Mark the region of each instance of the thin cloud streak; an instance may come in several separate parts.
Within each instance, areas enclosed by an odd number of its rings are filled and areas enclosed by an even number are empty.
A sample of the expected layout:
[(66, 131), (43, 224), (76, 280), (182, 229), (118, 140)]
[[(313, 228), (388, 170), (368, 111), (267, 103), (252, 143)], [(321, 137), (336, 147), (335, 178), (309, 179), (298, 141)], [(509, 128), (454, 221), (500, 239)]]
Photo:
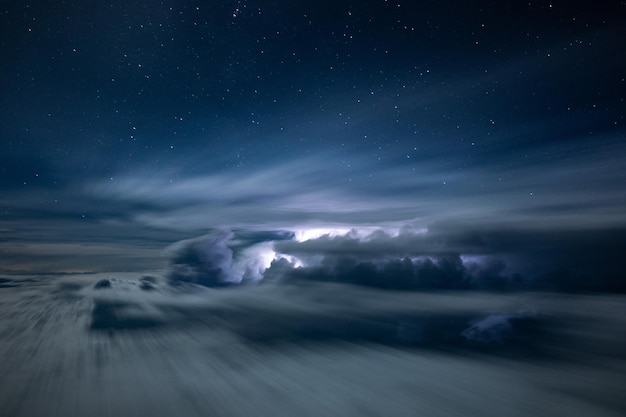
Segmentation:
[[(528, 153), (513, 161), (509, 158), (486, 165), (461, 167), (446, 159), (423, 161), (413, 168), (400, 165), (372, 173), (372, 167), (364, 157), (354, 158), (347, 169), (341, 162), (322, 155), (271, 167), (198, 176), (172, 181), (159, 177), (135, 176), (97, 183), (84, 188), (91, 198), (115, 201), (136, 206), (136, 210), (128, 213), (129, 217), (140, 223), (161, 227), (186, 229), (221, 227), (271, 227), (294, 226), (302, 222), (351, 224), (371, 224), (420, 222), (424, 225), (441, 220), (458, 218), (486, 224), (524, 221), (529, 228), (538, 227), (576, 228), (583, 223), (592, 227), (623, 223), (626, 218), (621, 209), (625, 203), (621, 187), (626, 179), (621, 169), (623, 145), (610, 141), (593, 148), (571, 149), (560, 157), (546, 158), (537, 153)], [(594, 193), (600, 186), (604, 187), (602, 195)], [(319, 169), (322, 159), (326, 169)]]

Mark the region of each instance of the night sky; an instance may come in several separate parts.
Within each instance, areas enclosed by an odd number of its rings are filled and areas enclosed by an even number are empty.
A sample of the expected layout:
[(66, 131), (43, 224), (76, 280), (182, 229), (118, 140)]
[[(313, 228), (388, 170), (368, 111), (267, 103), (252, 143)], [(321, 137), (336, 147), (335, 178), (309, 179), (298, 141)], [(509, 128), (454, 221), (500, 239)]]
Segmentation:
[(207, 417), (320, 417), (452, 417), (624, 417), (626, 411), (626, 1), (592, 1), (184, 0), (19, 0), (0, 3), (0, 417)]
[[(279, 248), (291, 274), (346, 281), (337, 270), (346, 262), (369, 271), (404, 259), (413, 264), (413, 276), (427, 261), (442, 269), (446, 259), (468, 276), (474, 268), (493, 270), (499, 278), (537, 281), (550, 276), (556, 288), (577, 280), (580, 289), (622, 290), (626, 221), (626, 102), (626, 5), (622, 2), (532, 1), (528, 2), (342, 1), (240, 1), (2, 2), (0, 16), (0, 254), (5, 273), (46, 273), (161, 270), (198, 269), (197, 236), (204, 236), (201, 250), (237, 258), (255, 252), (263, 264), (252, 278), (260, 278)], [(230, 263), (224, 277), (183, 277), (183, 281), (211, 283), (243, 279)], [(202, 260), (205, 276), (213, 261)]]

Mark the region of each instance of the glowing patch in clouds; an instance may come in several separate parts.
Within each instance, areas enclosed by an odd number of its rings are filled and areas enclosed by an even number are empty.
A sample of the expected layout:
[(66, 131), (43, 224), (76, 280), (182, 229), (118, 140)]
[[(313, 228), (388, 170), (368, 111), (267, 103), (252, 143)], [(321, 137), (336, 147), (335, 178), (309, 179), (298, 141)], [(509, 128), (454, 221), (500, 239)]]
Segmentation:
[[(304, 261), (292, 255), (276, 252), (274, 246), (274, 240), (256, 244), (242, 251), (233, 265), (232, 272), (238, 282), (246, 280), (258, 281), (263, 278), (263, 274), (275, 260), (285, 259), (296, 268), (307, 266)], [(423, 234), (429, 231), (425, 228), (390, 227), (372, 226), (361, 226), (357, 227), (337, 226), (323, 227), (312, 227), (293, 230), (293, 241), (302, 242), (323, 238), (345, 237), (361, 241), (367, 241), (383, 234), (392, 238), (397, 237), (403, 233), (416, 234)]]
[[(294, 231), (296, 241), (301, 242), (320, 238), (324, 236), (333, 237), (349, 235), (352, 238), (360, 240), (366, 240), (376, 232), (381, 232), (391, 237), (397, 237), (405, 228), (396, 226), (391, 227), (369, 226), (345, 227), (315, 227), (298, 229)], [(420, 234), (428, 232), (426, 228), (415, 229), (410, 228), (411, 233)]]
[(293, 267), (298, 268), (305, 266), (303, 262), (298, 258), (294, 256), (290, 255), (278, 254), (277, 253), (275, 259), (285, 259), (290, 262), (293, 266)]
[(295, 240), (299, 242), (310, 240), (317, 239), (323, 236), (335, 237), (336, 236), (343, 236), (349, 233), (352, 230), (349, 228), (311, 228), (307, 229), (301, 229), (295, 231)]
[(262, 245), (264, 246), (262, 250), (261, 252), (260, 250), (259, 256), (261, 259), (261, 264), (263, 268), (263, 270), (267, 269), (276, 258), (277, 260), (277, 254), (271, 247), (271, 245)]
[(273, 249), (272, 242), (263, 242), (247, 248), (240, 253), (237, 260), (232, 264), (231, 273), (237, 283), (243, 280), (248, 280), (257, 281), (261, 279), (264, 272), (270, 266), (272, 261), (276, 258), (276, 254)]
[(296, 268), (304, 266), (303, 262), (299, 259), (293, 256), (275, 252), (273, 248), (273, 242), (264, 242), (252, 246), (242, 251), (237, 260), (233, 264), (231, 271), (232, 276), (236, 282), (249, 281), (258, 281), (263, 278), (263, 274), (271, 265), (273, 261), (280, 259), (286, 259)]

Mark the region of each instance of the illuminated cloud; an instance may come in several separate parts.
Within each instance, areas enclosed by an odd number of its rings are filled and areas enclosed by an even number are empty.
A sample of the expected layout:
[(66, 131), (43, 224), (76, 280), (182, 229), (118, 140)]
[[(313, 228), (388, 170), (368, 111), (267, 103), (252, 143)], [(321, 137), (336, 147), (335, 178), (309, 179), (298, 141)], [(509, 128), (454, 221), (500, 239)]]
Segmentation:
[(256, 282), (262, 279), (262, 275), (276, 257), (273, 247), (273, 242), (293, 237), (291, 233), (282, 231), (270, 232), (228, 231), (222, 230), (199, 237), (178, 242), (168, 247), (165, 252), (170, 259), (171, 266), (168, 278), (172, 284), (190, 283), (208, 287), (220, 287), (238, 285), (245, 283)]
[[(575, 241), (583, 236), (573, 232), (560, 235), (531, 233), (523, 231), (474, 232), (469, 229), (439, 227), (429, 230), (406, 228), (385, 230), (371, 229), (319, 228), (272, 232), (218, 231), (196, 238), (178, 242), (165, 250), (171, 264), (168, 276), (171, 283), (191, 283), (209, 287), (220, 287), (260, 282), (293, 283), (312, 281), (340, 283), (394, 290), (485, 290), (622, 291), (626, 286), (620, 275), (624, 262), (617, 252), (623, 234), (585, 233), (584, 238), (592, 245), (587, 247)], [(588, 256), (581, 258), (579, 251), (588, 251)]]

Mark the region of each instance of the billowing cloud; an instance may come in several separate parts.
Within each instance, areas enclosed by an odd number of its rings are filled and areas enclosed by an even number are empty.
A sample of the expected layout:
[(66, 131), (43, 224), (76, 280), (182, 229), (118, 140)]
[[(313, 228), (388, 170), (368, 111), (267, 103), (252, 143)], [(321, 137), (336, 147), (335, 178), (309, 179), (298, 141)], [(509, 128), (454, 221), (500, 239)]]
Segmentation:
[(272, 242), (292, 237), (292, 233), (279, 231), (273, 232), (237, 232), (221, 230), (197, 238), (185, 240), (172, 245), (166, 249), (166, 253), (171, 259), (171, 269), (168, 276), (171, 283), (191, 283), (209, 287), (219, 287), (236, 285), (246, 282), (261, 280), (263, 273), (273, 260), (275, 255), (271, 246)]
[(273, 282), (286, 283), (311, 281), (340, 283), (394, 290), (502, 290), (623, 291), (626, 285), (620, 278), (624, 262), (619, 255), (619, 249), (624, 247), (623, 234), (617, 231), (610, 234), (597, 232), (548, 234), (511, 230), (507, 232), (474, 232), (467, 228), (436, 225), (430, 230), (409, 228), (385, 229), (322, 229), (270, 232), (219, 231), (172, 245), (166, 252), (171, 260), (170, 281), (176, 283), (185, 282), (210, 287), (230, 286), (248, 282)]

